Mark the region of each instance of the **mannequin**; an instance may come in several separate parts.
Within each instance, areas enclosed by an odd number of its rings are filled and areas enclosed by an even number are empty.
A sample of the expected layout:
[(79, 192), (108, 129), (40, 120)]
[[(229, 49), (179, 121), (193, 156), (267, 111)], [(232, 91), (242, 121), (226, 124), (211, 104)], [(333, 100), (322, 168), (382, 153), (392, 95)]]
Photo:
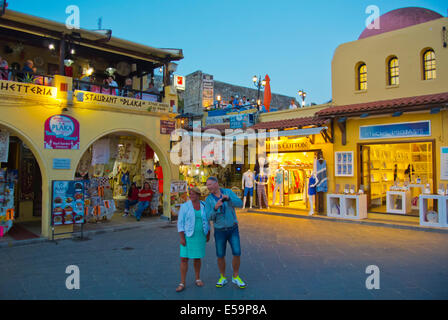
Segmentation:
[(244, 191), (243, 205), (243, 209), (245, 208), (246, 202), (247, 194), (249, 194), (250, 200), (250, 207), (252, 210), (253, 197), (254, 179), (254, 172), (250, 170), (250, 168), (243, 174), (242, 183), (242, 188)]
[(308, 186), (308, 191), (310, 208), (309, 215), (313, 215), (314, 213), (314, 207), (316, 191), (316, 185), (317, 187), (319, 181), (315, 171), (313, 171), (309, 179)]
[(262, 209), (262, 197), (264, 202), (267, 209), (269, 209), (266, 192), (265, 186), (268, 184), (268, 177), (265, 172), (263, 165), (260, 164), (260, 172), (256, 177), (255, 183), (257, 184), (257, 189), (259, 204), (259, 208)]
[(317, 211), (319, 212), (323, 212), (323, 207), (324, 197), (323, 193), (328, 191), (327, 180), (327, 173), (326, 162), (323, 158), (322, 150), (317, 153), (317, 157), (314, 162), (314, 171), (316, 175), (318, 180), (318, 184), (316, 185), (317, 199), (317, 205), (318, 203)]
[(284, 169), (282, 168), (278, 168), (275, 172), (274, 176), (274, 180), (275, 184), (274, 187), (273, 196), (272, 205), (275, 205), (277, 190), (279, 191), (279, 201), (278, 205), (282, 205), (283, 203), (283, 191), (284, 173)]

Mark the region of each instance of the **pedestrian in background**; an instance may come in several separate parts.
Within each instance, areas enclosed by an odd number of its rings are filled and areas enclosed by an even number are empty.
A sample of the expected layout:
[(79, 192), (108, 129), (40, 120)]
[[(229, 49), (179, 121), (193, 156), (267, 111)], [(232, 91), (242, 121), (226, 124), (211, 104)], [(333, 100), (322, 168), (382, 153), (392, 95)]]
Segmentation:
[(200, 199), (201, 192), (198, 186), (190, 189), (189, 193), (190, 199), (189, 201), (181, 205), (178, 216), (178, 221), (177, 226), (180, 237), (180, 254), (181, 260), (180, 265), (181, 281), (176, 289), (176, 293), (185, 290), (186, 275), (188, 270), (188, 263), (189, 259), (194, 259), (195, 279), (196, 286), (202, 287), (204, 284), (200, 278), (201, 260), (205, 255), (205, 247), (210, 238), (210, 224), (207, 218), (204, 203)]

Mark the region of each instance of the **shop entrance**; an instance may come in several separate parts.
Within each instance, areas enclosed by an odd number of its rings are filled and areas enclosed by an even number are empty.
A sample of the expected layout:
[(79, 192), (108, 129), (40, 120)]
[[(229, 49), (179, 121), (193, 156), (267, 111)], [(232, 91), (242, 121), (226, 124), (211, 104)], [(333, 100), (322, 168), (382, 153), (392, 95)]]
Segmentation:
[(42, 207), (42, 178), (40, 168), (36, 159), (33, 153), (23, 141), (11, 131), (7, 129), (0, 128), (0, 237), (0, 241), (5, 239), (14, 240), (22, 240), (40, 237), (41, 233)]
[(279, 206), (304, 210), (309, 210), (310, 206), (308, 196), (308, 181), (311, 175), (313, 169), (315, 156), (318, 151), (312, 150), (313, 151), (288, 152), (273, 154), (268, 153), (268, 161), (270, 165), (270, 173), (268, 187), (268, 201), (270, 206)]
[[(119, 224), (134, 222), (139, 218), (146, 219), (163, 214), (163, 170), (157, 155), (144, 139), (134, 134), (119, 132), (105, 136), (93, 143), (83, 155), (76, 169), (75, 180), (83, 180), (85, 187), (85, 210), (87, 226), (100, 223)], [(133, 183), (139, 190), (143, 188), (147, 182), (153, 193), (150, 199), (144, 199), (138, 196), (138, 190), (134, 191)], [(138, 216), (140, 204), (143, 211)], [(143, 205), (142, 201), (150, 201)]]
[(433, 192), (435, 183), (434, 171), (434, 141), (426, 142), (408, 142), (388, 144), (365, 144), (360, 146), (360, 184), (364, 186), (368, 196), (368, 205), (371, 212), (380, 213), (399, 214), (415, 216), (419, 216), (418, 197), (427, 187)]

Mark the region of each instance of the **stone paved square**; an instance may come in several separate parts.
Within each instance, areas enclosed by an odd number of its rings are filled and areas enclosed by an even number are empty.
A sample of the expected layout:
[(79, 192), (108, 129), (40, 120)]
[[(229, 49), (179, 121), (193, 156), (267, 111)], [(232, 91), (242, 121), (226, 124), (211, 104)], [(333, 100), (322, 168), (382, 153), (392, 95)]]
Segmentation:
[[(175, 289), (180, 280), (179, 265), (179, 237), (174, 224), (146, 223), (140, 228), (92, 235), (89, 240), (82, 241), (68, 240), (2, 248), (0, 250), (0, 299), (186, 299), (190, 300), (223, 299), (229, 300), (264, 299), (448, 299), (448, 233), (407, 230), (319, 220), (294, 218), (239, 212), (242, 251), (240, 275), (249, 284), (246, 289), (239, 289), (231, 283), (220, 289), (214, 287), (218, 277), (213, 235), (207, 245), (205, 258), (202, 264), (201, 277), (205, 284), (202, 288), (195, 287), (193, 265), (190, 261), (186, 290), (176, 294)], [(65, 282), (68, 275), (64, 271), (68, 265), (77, 265), (80, 270), (80, 290), (66, 290)], [(368, 265), (377, 265), (380, 270), (380, 290), (367, 290), (365, 284), (368, 275), (365, 271)], [(227, 249), (227, 277), (231, 276), (231, 254)]]

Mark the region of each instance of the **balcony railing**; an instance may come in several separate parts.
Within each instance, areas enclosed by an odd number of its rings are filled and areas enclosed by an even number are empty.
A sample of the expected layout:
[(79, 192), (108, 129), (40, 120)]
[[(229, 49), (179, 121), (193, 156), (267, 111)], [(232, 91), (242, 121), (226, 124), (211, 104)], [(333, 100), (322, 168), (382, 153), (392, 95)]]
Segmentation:
[(11, 81), (47, 86), (52, 86), (53, 82), (54, 76), (45, 75), (32, 72), (27, 72), (16, 70), (17, 69), (0, 68), (0, 80), (4, 80)]
[(94, 93), (99, 93), (117, 96), (119, 96), (137, 99), (156, 102), (162, 102), (162, 95), (159, 93), (151, 92), (142, 90), (138, 90), (121, 87), (110, 86), (103, 83), (98, 83), (76, 79), (74, 79), (73, 91), (74, 90), (88, 91)]

